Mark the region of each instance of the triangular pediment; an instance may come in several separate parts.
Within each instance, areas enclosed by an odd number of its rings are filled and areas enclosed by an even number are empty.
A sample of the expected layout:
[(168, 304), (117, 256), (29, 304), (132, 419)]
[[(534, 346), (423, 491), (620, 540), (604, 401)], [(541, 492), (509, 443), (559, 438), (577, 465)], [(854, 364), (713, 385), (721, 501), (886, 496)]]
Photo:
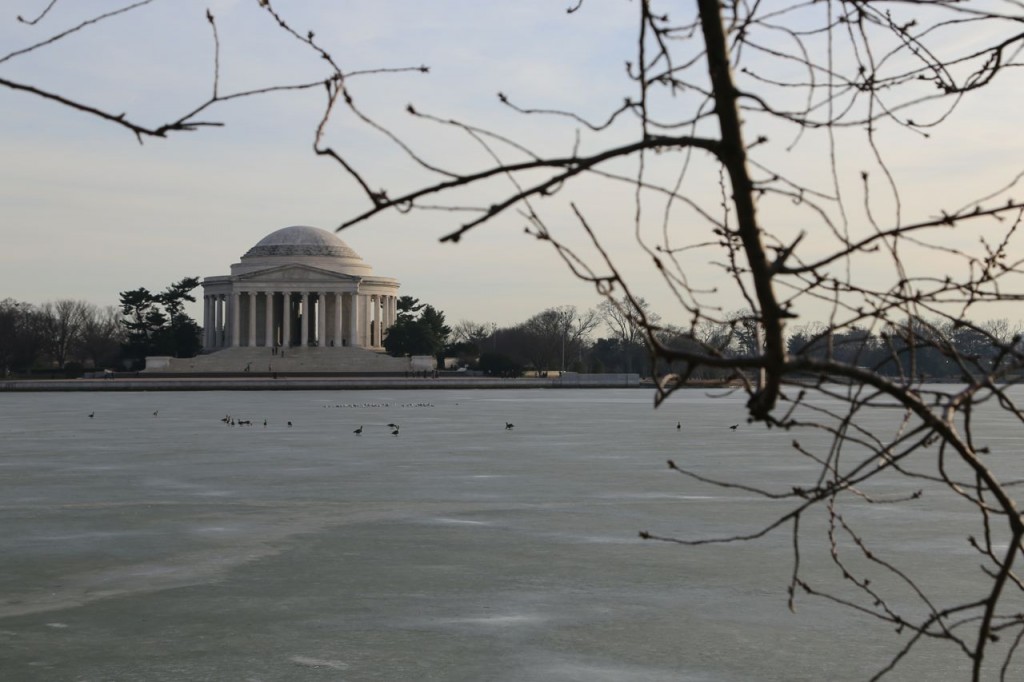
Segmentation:
[(287, 264), (247, 273), (235, 277), (236, 281), (245, 282), (292, 283), (358, 283), (363, 279), (357, 276), (339, 273), (318, 267), (299, 264)]

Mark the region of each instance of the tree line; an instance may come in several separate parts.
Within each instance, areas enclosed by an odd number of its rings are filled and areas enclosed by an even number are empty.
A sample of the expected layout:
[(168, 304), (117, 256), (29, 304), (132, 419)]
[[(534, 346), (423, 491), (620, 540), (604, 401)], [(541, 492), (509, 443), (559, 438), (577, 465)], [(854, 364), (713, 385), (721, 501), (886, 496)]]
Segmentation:
[(86, 369), (113, 369), (128, 370), (142, 368), (145, 356), (158, 355), (192, 357), (201, 351), (201, 327), (184, 312), (184, 303), (196, 301), (190, 292), (199, 285), (199, 277), (188, 277), (170, 285), (163, 292), (153, 293), (144, 288), (121, 292), (119, 306), (100, 306), (80, 300), (62, 299), (37, 305), (8, 298), (0, 301), (0, 375), (40, 373), (77, 377)]
[[(443, 312), (405, 296), (407, 305), (426, 310), (425, 320), (402, 314), (384, 344), (393, 355), (426, 354), (453, 359), (459, 366), (496, 376), (519, 376), (529, 372), (637, 373), (644, 377), (679, 376), (682, 381), (727, 381), (738, 378), (739, 370), (658, 359), (652, 352), (646, 328), (653, 328), (654, 342), (679, 352), (700, 349), (716, 352), (723, 358), (751, 357), (757, 353), (759, 331), (755, 318), (747, 311), (735, 311), (720, 322), (705, 320), (696, 326), (686, 327), (665, 323), (644, 299), (607, 299), (594, 308), (583, 310), (571, 305), (550, 307), (517, 324), (507, 326), (463, 320), (448, 328)], [(1014, 327), (1005, 318), (982, 322), (911, 319), (903, 323), (891, 323), (876, 331), (854, 326), (840, 331), (818, 322), (796, 327), (786, 338), (787, 351), (792, 355), (853, 364), (889, 377), (962, 380), (992, 371), (1013, 360), (1013, 352), (1022, 350), (1021, 325)], [(407, 333), (397, 338), (395, 329), (419, 326), (418, 339), (432, 339), (414, 346), (406, 344)]]
[[(444, 312), (409, 295), (399, 298), (397, 321), (388, 331), (383, 345), (391, 355), (430, 355), (488, 375), (514, 377), (533, 372), (636, 373), (648, 378), (673, 373), (691, 381), (728, 381), (736, 371), (653, 359), (643, 321), (656, 327), (655, 339), (663, 346), (683, 351), (689, 348), (714, 348), (724, 357), (752, 356), (757, 346), (757, 329), (749, 313), (735, 312), (722, 322), (705, 322), (691, 329), (664, 323), (644, 299), (607, 300), (585, 311), (571, 305), (549, 307), (519, 323), (506, 326), (463, 320), (449, 327)], [(83, 301), (63, 299), (38, 305), (7, 299), (0, 301), (0, 367), (5, 375), (42, 371), (75, 377), (86, 369), (138, 369), (146, 356), (191, 357), (201, 352), (202, 328), (184, 312), (184, 302), (196, 300), (190, 293), (200, 281), (189, 276), (156, 293), (143, 288), (121, 292), (119, 306), (99, 306)], [(814, 323), (795, 328), (786, 340), (789, 354), (863, 366), (886, 376), (959, 380), (995, 369), (1021, 347), (1021, 330), (1002, 318), (981, 323), (914, 319), (876, 331), (855, 327), (841, 331)]]

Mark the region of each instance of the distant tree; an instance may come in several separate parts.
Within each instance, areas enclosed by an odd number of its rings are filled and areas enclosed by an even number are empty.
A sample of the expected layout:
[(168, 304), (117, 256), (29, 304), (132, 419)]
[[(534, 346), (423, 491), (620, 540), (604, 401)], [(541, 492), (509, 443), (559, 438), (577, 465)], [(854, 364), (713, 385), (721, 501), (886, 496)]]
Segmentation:
[(481, 351), (479, 346), (475, 343), (462, 341), (463, 342), (450, 343), (446, 345), (443, 351), (444, 357), (454, 359), (456, 363), (459, 367), (474, 367), (478, 362)]
[(125, 329), (125, 341), (124, 350), (127, 357), (140, 361), (148, 355), (156, 355), (156, 335), (168, 322), (168, 318), (158, 306), (155, 296), (145, 287), (120, 293), (120, 306), (123, 317), (122, 322)]
[[(698, 336), (698, 330), (667, 326), (656, 332), (655, 337), (660, 344), (679, 352), (702, 350), (709, 347), (708, 343), (717, 339), (724, 356), (729, 346), (729, 332), (721, 330), (712, 334), (709, 328), (704, 328), (708, 335)], [(689, 362), (682, 360), (667, 362), (663, 359), (655, 358), (655, 377), (671, 373), (679, 376), (679, 381), (724, 382), (731, 378), (732, 372)]]
[(587, 309), (582, 311), (571, 305), (558, 307), (566, 333), (566, 344), (563, 356), (562, 369), (571, 369), (575, 371), (585, 371), (583, 358), (591, 342), (591, 333), (600, 326), (602, 320), (597, 310), (593, 308)]
[(573, 305), (565, 305), (550, 308), (538, 313), (519, 325), (519, 354), (527, 359), (527, 364), (538, 370), (564, 370), (570, 367), (578, 367), (590, 332), (598, 326), (600, 319), (594, 310), (580, 311)]
[(567, 333), (565, 321), (556, 308), (549, 308), (531, 317), (520, 325), (521, 343), (520, 354), (528, 358), (528, 365), (539, 371), (544, 371), (561, 368), (560, 359), (564, 350)]
[(174, 283), (162, 292), (154, 294), (144, 287), (120, 293), (120, 308), (124, 317), (122, 322), (125, 329), (125, 354), (138, 362), (148, 355), (170, 355), (176, 357), (191, 357), (197, 354), (201, 348), (201, 329), (195, 321), (183, 312), (184, 301), (196, 301), (189, 292), (199, 285), (199, 277), (189, 277)]
[(0, 376), (5, 376), (11, 372), (25, 372), (32, 368), (41, 354), (44, 346), (43, 326), (39, 312), (29, 303), (21, 302), (9, 298), (0, 301)]
[(524, 329), (522, 323), (512, 326), (495, 328), (486, 343), (483, 351), (508, 357), (516, 364), (522, 367), (532, 366), (531, 360), (527, 357), (526, 350), (530, 342), (530, 335)]
[(98, 368), (109, 368), (115, 366), (121, 351), (123, 336), (123, 329), (119, 312), (116, 307), (108, 306), (103, 308), (92, 306), (82, 327), (75, 354), (87, 366)]
[(399, 297), (396, 303), (397, 314), (396, 316), (398, 321), (416, 318), (418, 313), (424, 308), (425, 304), (420, 303), (418, 299), (408, 295), (404, 295)]
[(523, 372), (523, 365), (511, 357), (502, 353), (486, 352), (480, 355), (479, 366), (480, 371), (490, 376), (513, 378), (522, 376)]
[(632, 373), (638, 355), (642, 357), (648, 337), (647, 328), (656, 329), (661, 317), (652, 311), (649, 303), (643, 297), (614, 299), (610, 297), (598, 304), (598, 313), (611, 332), (613, 337), (619, 342), (624, 362), (624, 371)]
[(384, 340), (384, 349), (393, 356), (422, 355), (438, 356), (444, 349), (451, 330), (445, 323), (445, 314), (428, 304), (420, 304), (417, 299), (407, 296), (399, 297), (396, 323), (390, 327)]
[(80, 342), (82, 332), (90, 313), (90, 303), (68, 299), (63, 299), (52, 303), (44, 303), (39, 310), (45, 347), (50, 357), (59, 369), (63, 369), (69, 358)]
[(444, 313), (428, 304), (424, 306), (420, 312), (419, 321), (427, 327), (432, 335), (438, 340), (442, 348), (447, 341), (451, 333), (451, 328), (446, 325)]
[(491, 335), (495, 325), (488, 323), (479, 323), (467, 320), (461, 320), (452, 327), (452, 341), (456, 343), (463, 342), (474, 344), (478, 346)]
[(462, 320), (453, 326), (448, 345), (444, 352), (446, 357), (455, 358), (460, 366), (472, 367), (477, 364), (485, 342), (492, 334), (495, 325), (488, 323), (479, 323), (467, 320)]
[(590, 347), (588, 355), (588, 369), (592, 372), (610, 372), (617, 373), (626, 371), (626, 354), (624, 350), (624, 345), (619, 339), (602, 337), (597, 339)]

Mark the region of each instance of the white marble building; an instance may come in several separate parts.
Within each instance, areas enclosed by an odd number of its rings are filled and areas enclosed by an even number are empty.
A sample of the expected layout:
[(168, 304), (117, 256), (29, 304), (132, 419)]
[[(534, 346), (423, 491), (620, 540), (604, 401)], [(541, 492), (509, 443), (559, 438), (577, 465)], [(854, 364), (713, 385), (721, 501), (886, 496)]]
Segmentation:
[(378, 350), (382, 348), (384, 335), (396, 319), (399, 284), (396, 279), (374, 275), (371, 267), (351, 248), (331, 232), (309, 226), (293, 226), (276, 230), (262, 239), (231, 266), (231, 275), (207, 277), (202, 281), (204, 310), (203, 322), (205, 351), (209, 352), (242, 347), (304, 348), (311, 347), (346, 347)]

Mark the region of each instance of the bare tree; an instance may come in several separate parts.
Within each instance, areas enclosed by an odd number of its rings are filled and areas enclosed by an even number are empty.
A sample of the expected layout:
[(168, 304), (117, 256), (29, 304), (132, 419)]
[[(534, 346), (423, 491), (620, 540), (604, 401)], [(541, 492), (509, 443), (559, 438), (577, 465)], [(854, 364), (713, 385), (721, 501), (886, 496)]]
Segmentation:
[[(600, 111), (555, 110), (499, 94), (500, 102), (546, 133), (535, 142), (408, 105), (415, 121), (464, 136), (482, 152), (477, 168), (455, 167), (448, 149), (436, 159), (362, 109), (347, 87), (348, 74), (312, 33), (297, 32), (268, 0), (259, 0), (265, 11), (327, 70), (308, 83), (274, 88), (324, 88), (327, 101), (316, 130), (315, 152), (336, 162), (366, 197), (366, 209), (342, 221), (342, 228), (390, 211), (446, 210), (463, 217), (443, 239), (452, 242), (488, 223), (516, 217), (533, 236), (554, 248), (572, 272), (628, 312), (656, 359), (728, 372), (747, 395), (747, 419), (768, 428), (828, 434), (829, 442), (818, 448), (794, 441), (809, 468), (785, 489), (771, 490), (669, 464), (672, 471), (712, 486), (740, 489), (772, 501), (780, 511), (758, 527), (712, 538), (678, 538), (643, 532), (643, 537), (686, 545), (743, 541), (787, 532), (792, 549), (791, 607), (805, 594), (853, 609), (901, 633), (900, 646), (876, 677), (890, 673), (921, 640), (945, 640), (968, 659), (974, 681), (990, 673), (1005, 677), (1024, 634), (1024, 617), (1007, 595), (1024, 596), (1024, 582), (1013, 569), (1021, 558), (1024, 524), (1015, 501), (1012, 475), (991, 469), (972, 416), (983, 406), (999, 406), (1009, 421), (1024, 417), (1006, 389), (1024, 365), (1019, 339), (970, 322), (969, 316), (1021, 297), (1018, 246), (1024, 203), (1012, 197), (1024, 173), (996, 179), (970, 199), (951, 200), (922, 190), (920, 179), (896, 167), (911, 146), (921, 150), (961, 104), (1019, 76), (1023, 4), (1015, 0), (848, 0), (757, 2), (642, 0), (636, 3), (635, 53), (625, 58), (630, 91)], [(930, 592), (912, 573), (872, 551), (868, 533), (846, 512), (866, 504), (914, 504), (922, 494), (951, 496), (972, 506), (978, 531), (964, 540), (985, 593), (978, 597)], [(435, 179), (418, 187), (383, 187), (352, 151), (330, 144), (331, 118), (341, 108), (396, 145), (415, 169)], [(671, 314), (698, 344), (668, 345), (642, 307), (645, 283), (622, 269), (618, 237), (630, 233), (658, 283), (678, 306)], [(786, 324), (793, 319), (821, 321), (825, 343), (855, 331), (877, 336), (897, 371), (890, 374), (809, 345), (787, 347)], [(198, 117), (217, 103), (263, 91), (220, 94), (215, 76), (212, 96), (165, 123), (152, 127), (3, 78), (0, 85), (45, 97), (130, 129), (140, 137), (211, 125)], [(740, 352), (728, 352), (701, 331), (731, 323), (726, 311), (740, 306), (753, 337)], [(894, 435), (872, 433), (861, 417), (882, 399), (902, 410), (902, 425)], [(824, 547), (836, 570), (836, 583), (811, 579), (799, 561), (807, 547)], [(918, 359), (942, 357), (961, 381), (948, 387), (923, 383)], [(926, 488), (900, 499), (876, 494), (876, 481), (895, 475)], [(902, 583), (913, 604), (909, 607), (874, 588), (878, 574)], [(994, 354), (962, 353), (949, 333), (966, 329)], [(659, 404), (684, 384), (683, 376), (665, 376), (657, 389)], [(570, 15), (600, 10), (593, 2), (573, 0)], [(565, 132), (565, 151), (551, 152), (550, 135)], [(631, 207), (627, 217), (607, 213), (608, 201)], [(814, 517), (824, 521), (824, 536), (810, 530)], [(942, 150), (929, 149), (934, 164), (942, 163)]]
[(89, 316), (89, 303), (67, 299), (62, 299), (55, 302), (47, 302), (41, 306), (40, 311), (46, 349), (58, 368), (64, 367), (73, 351), (80, 342), (82, 330)]
[(474, 344), (478, 346), (493, 333), (493, 323), (479, 323), (469, 320), (461, 320), (452, 327), (452, 340), (457, 343), (467, 343)]
[(11, 371), (26, 371), (32, 368), (42, 351), (43, 339), (41, 316), (38, 310), (30, 304), (7, 298), (0, 301), (0, 377), (6, 377)]
[(75, 354), (87, 365), (97, 368), (108, 368), (114, 365), (120, 355), (123, 329), (120, 310), (113, 306), (100, 307), (90, 306), (85, 320), (82, 326)]
[[(436, 182), (407, 189), (366, 191), (368, 209), (341, 224), (352, 225), (386, 211), (434, 208), (455, 190), (473, 186), (480, 203), (445, 206), (470, 215), (442, 239), (452, 241), (515, 210), (531, 234), (554, 247), (572, 273), (593, 284), (619, 314), (624, 336), (634, 324), (657, 359), (729, 371), (747, 395), (748, 419), (770, 428), (811, 429), (832, 435), (822, 450), (795, 445), (818, 472), (782, 491), (744, 484), (743, 490), (789, 505), (759, 528), (717, 538), (678, 538), (643, 532), (643, 537), (687, 545), (744, 541), (787, 530), (794, 549), (790, 605), (805, 593), (866, 613), (904, 633), (904, 644), (877, 675), (889, 673), (921, 639), (946, 639), (969, 658), (974, 680), (982, 677), (987, 655), (1000, 637), (1007, 641), (990, 667), (1004, 675), (1024, 633), (1024, 615), (1000, 605), (1007, 591), (1024, 588), (1013, 569), (1021, 554), (1024, 528), (1008, 481), (987, 466), (969, 415), (980, 405), (996, 401), (1014, 421), (1023, 416), (1005, 389), (1024, 361), (1018, 345), (966, 320), (972, 311), (1020, 297), (1014, 286), (1021, 262), (1012, 255), (1024, 205), (1009, 195), (1022, 176), (1005, 177), (973, 199), (948, 207), (912, 200), (913, 179), (899, 183), (887, 139), (899, 133), (918, 141), (955, 114), (958, 104), (1013, 75), (1024, 40), (1019, 2), (676, 2), (637, 2), (636, 51), (626, 65), (635, 90), (602, 113), (554, 110), (498, 96), (507, 106), (550, 127), (568, 123), (572, 151), (561, 155), (534, 151), (529, 142), (409, 106), (410, 115), (465, 132), (489, 158), (471, 173), (418, 155), (403, 141), (411, 163), (439, 177)], [(877, 502), (873, 482), (894, 472), (928, 482), (929, 492), (966, 499), (977, 512), (979, 532), (970, 538), (988, 588), (981, 599), (928, 593), (912, 574), (876, 555), (844, 509)], [(737, 352), (725, 352), (717, 343), (667, 345), (643, 308), (640, 284), (624, 275), (606, 242), (615, 231), (630, 230), (693, 333), (711, 323), (747, 333)], [(885, 334), (891, 359), (902, 369), (892, 376), (833, 353), (817, 354), (787, 348), (786, 321), (815, 314), (826, 327), (825, 336)], [(816, 584), (801, 570), (801, 548), (810, 541), (804, 520), (820, 512), (826, 522), (824, 538), (841, 584)], [(620, 188), (633, 207), (631, 223), (607, 225), (602, 209), (587, 210), (581, 186), (601, 183), (610, 193)], [(904, 409), (904, 426), (891, 438), (856, 430), (860, 414), (882, 396)], [(914, 359), (928, 352), (949, 360), (963, 383), (950, 389), (923, 384)], [(959, 351), (948, 332), (967, 326), (996, 352), (991, 364)], [(878, 572), (902, 580), (922, 611), (907, 608), (870, 586)], [(671, 470), (713, 486), (740, 485), (670, 463)], [(589, 257), (564, 232), (567, 213), (589, 240)], [(342, 153), (332, 150), (359, 186), (373, 185)], [(670, 374), (659, 385), (658, 403), (684, 384)], [(749, 313), (730, 321), (726, 301), (739, 301)], [(954, 235), (965, 228), (979, 235), (973, 248)], [(817, 399), (841, 400), (842, 410), (820, 409)], [(597, 11), (583, 0), (571, 5), (569, 13)], [(945, 264), (939, 277), (927, 264), (940, 257)], [(704, 285), (709, 267), (720, 270), (712, 286)], [(491, 181), (509, 179), (507, 192)], [(867, 153), (846, 154), (852, 143)], [(803, 152), (801, 165), (788, 159)]]
[(632, 359), (634, 350), (646, 346), (646, 340), (656, 338), (660, 316), (652, 311), (650, 304), (641, 296), (627, 296), (620, 299), (610, 296), (599, 304), (598, 311), (601, 319), (609, 329), (613, 337), (621, 344), (627, 372), (633, 372)]

